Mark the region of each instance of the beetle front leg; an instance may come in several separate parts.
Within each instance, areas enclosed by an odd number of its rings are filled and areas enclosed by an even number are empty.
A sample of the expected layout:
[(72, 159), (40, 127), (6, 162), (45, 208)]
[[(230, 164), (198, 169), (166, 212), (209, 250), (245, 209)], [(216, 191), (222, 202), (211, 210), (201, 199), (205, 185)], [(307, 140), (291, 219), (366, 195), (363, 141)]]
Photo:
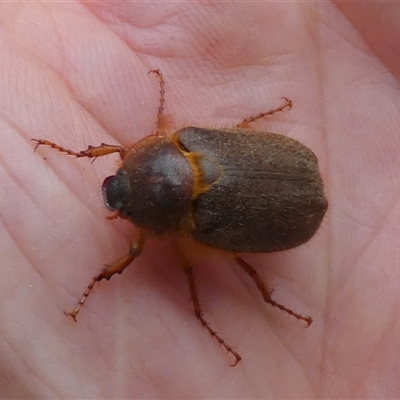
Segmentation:
[(272, 299), (269, 291), (258, 273), (253, 267), (240, 257), (234, 257), (238, 263), (250, 276), (253, 280), (257, 287), (261, 293), (264, 301), (284, 311), (300, 320), (306, 321), (307, 327), (311, 325), (312, 321), (312, 318), (308, 316), (303, 316), (298, 314)]
[(240, 128), (248, 128), (250, 123), (254, 122), (259, 119), (260, 119), (269, 115), (271, 115), (277, 112), (283, 111), (285, 108), (289, 108), (289, 111), (292, 107), (292, 102), (289, 98), (283, 97), (284, 103), (280, 106), (270, 110), (266, 112), (261, 113), (255, 116), (249, 117), (245, 119), (235, 127)]
[(82, 296), (77, 305), (71, 312), (64, 311), (64, 314), (72, 318), (76, 321), (76, 317), (96, 283), (104, 279), (109, 280), (115, 273), (121, 274), (124, 270), (127, 267), (141, 254), (145, 241), (145, 237), (140, 231), (138, 237), (135, 242), (131, 244), (128, 254), (122, 258), (112, 263), (113, 264), (106, 265), (100, 273), (94, 277), (92, 279)]
[(225, 349), (235, 357), (235, 362), (230, 366), (236, 366), (241, 359), (241, 356), (228, 345), (225, 341), (210, 325), (203, 316), (203, 312), (200, 305), (195, 281), (194, 276), (193, 269), (190, 265), (186, 264), (184, 271), (188, 279), (189, 288), (195, 316), (208, 331)]
[(110, 145), (103, 143), (99, 146), (95, 146), (89, 145), (87, 149), (82, 151), (76, 151), (68, 149), (57, 144), (44, 139), (32, 139), (32, 141), (36, 142), (35, 151), (40, 145), (48, 146), (60, 152), (80, 158), (82, 157), (95, 158), (118, 152), (120, 153), (122, 159), (127, 149), (121, 146), (114, 145)]
[(156, 132), (154, 133), (161, 135), (168, 133), (171, 127), (171, 121), (169, 117), (164, 114), (165, 94), (165, 81), (162, 72), (158, 68), (154, 70), (150, 70), (148, 74), (153, 73), (158, 77), (160, 87), (159, 91), (160, 95), (159, 105), (157, 115)]

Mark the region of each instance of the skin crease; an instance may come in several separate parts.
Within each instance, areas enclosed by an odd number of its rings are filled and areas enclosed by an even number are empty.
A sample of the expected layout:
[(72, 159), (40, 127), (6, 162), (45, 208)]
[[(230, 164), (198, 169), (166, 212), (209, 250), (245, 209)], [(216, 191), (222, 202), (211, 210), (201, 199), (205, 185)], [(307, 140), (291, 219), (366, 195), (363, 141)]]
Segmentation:
[[(1, 43), (0, 118), (1, 145), (0, 202), (2, 278), (0, 282), (0, 369), (0, 398), (379, 398), (400, 396), (399, 363), (400, 247), (399, 165), (400, 117), (398, 74), (393, 60), (400, 5), (345, 4), (298, 2), (283, 3), (133, 2), (116, 3), (38, 2), (0, 4)], [(166, 79), (166, 112), (173, 117), (174, 126), (233, 126), (241, 119), (279, 105), (283, 95), (293, 100), (293, 109), (259, 122), (256, 128), (286, 134), (301, 141), (318, 155), (329, 201), (329, 210), (317, 235), (303, 247), (278, 254), (261, 254), (245, 256), (274, 290), (274, 298), (297, 312), (313, 316), (314, 323), (306, 330), (301, 322), (263, 303), (252, 282), (227, 254), (191, 245), (185, 246), (185, 255), (195, 269), (201, 302), (208, 322), (244, 357), (239, 365), (231, 369), (232, 357), (210, 337), (193, 316), (180, 256), (172, 244), (150, 240), (143, 254), (123, 274), (97, 286), (74, 323), (61, 312), (73, 308), (91, 277), (105, 264), (125, 254), (134, 230), (128, 222), (107, 220), (99, 189), (104, 178), (116, 172), (117, 155), (95, 161), (68, 157), (44, 147), (34, 153), (31, 138), (45, 138), (78, 151), (101, 142), (130, 145), (154, 130), (158, 100), (157, 79), (147, 71), (160, 67)], [(377, 57), (372, 51), (380, 35), (385, 42)]]

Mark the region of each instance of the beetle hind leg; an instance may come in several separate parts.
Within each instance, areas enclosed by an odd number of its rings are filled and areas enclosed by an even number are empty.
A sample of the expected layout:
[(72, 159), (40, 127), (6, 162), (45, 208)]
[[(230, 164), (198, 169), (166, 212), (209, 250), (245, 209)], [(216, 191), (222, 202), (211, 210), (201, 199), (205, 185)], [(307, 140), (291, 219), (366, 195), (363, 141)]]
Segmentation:
[(280, 106), (270, 110), (266, 112), (259, 113), (258, 115), (250, 117), (247, 118), (242, 121), (235, 127), (240, 128), (248, 128), (250, 123), (254, 122), (257, 120), (273, 114), (277, 112), (283, 111), (285, 108), (289, 108), (289, 111), (292, 107), (292, 102), (289, 98), (283, 97), (284, 103)]
[(234, 257), (238, 263), (250, 276), (253, 280), (257, 287), (261, 293), (264, 301), (281, 310), (284, 311), (300, 320), (306, 321), (307, 327), (311, 325), (312, 321), (312, 318), (308, 316), (304, 316), (296, 313), (290, 309), (287, 308), (281, 304), (273, 300), (269, 291), (256, 270), (244, 260), (240, 257)]
[(228, 345), (225, 341), (210, 325), (204, 317), (203, 313), (198, 297), (197, 289), (194, 277), (193, 268), (186, 263), (184, 271), (188, 279), (188, 281), (192, 303), (193, 303), (194, 313), (196, 317), (200, 322), (208, 331), (212, 337), (213, 337), (230, 353), (234, 356), (235, 360), (231, 366), (236, 366), (241, 359), (241, 356)]

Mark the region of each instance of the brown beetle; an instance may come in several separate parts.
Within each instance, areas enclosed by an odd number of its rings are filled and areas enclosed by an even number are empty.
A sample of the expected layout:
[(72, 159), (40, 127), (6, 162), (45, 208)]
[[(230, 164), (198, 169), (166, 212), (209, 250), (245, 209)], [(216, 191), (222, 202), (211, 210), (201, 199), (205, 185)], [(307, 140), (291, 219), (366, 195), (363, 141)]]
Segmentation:
[[(211, 129), (187, 127), (172, 133), (167, 132), (168, 124), (164, 115), (164, 80), (160, 70), (152, 70), (159, 77), (161, 98), (158, 113), (156, 134), (147, 137), (132, 146), (127, 147), (102, 144), (97, 147), (89, 146), (87, 150), (76, 152), (42, 139), (36, 140), (37, 146), (46, 145), (76, 157), (98, 157), (118, 152), (123, 163), (114, 176), (107, 177), (102, 186), (104, 202), (107, 208), (115, 213), (111, 218), (121, 217), (130, 220), (138, 229), (136, 238), (132, 243), (126, 256), (107, 266), (93, 278), (75, 309), (65, 314), (75, 319), (96, 282), (105, 279), (109, 280), (115, 273), (121, 273), (141, 252), (148, 236), (159, 237), (169, 235), (173, 240), (182, 235), (213, 247), (233, 252), (238, 263), (253, 279), (265, 301), (310, 324), (313, 319), (298, 314), (273, 300), (267, 288), (254, 268), (235, 254), (241, 252), (273, 252), (293, 248), (310, 240), (319, 227), (327, 208), (327, 203), (316, 157), (313, 152), (296, 140), (277, 134), (246, 129), (251, 122), (291, 106), (290, 100), (286, 99), (282, 106), (243, 121), (234, 129)], [(196, 316), (205, 327), (235, 358), (234, 366), (242, 359), (209, 324), (204, 318), (198, 298), (192, 267), (187, 263), (185, 269)]]

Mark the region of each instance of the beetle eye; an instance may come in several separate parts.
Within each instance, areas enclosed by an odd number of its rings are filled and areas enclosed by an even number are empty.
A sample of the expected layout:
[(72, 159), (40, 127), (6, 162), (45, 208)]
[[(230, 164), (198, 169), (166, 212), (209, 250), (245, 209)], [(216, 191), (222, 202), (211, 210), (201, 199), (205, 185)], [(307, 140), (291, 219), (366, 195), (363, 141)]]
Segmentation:
[(103, 200), (107, 208), (111, 211), (116, 211), (122, 209), (126, 205), (129, 200), (130, 185), (126, 177), (126, 172), (122, 170), (119, 170), (116, 175), (110, 176), (105, 179), (102, 185)]

